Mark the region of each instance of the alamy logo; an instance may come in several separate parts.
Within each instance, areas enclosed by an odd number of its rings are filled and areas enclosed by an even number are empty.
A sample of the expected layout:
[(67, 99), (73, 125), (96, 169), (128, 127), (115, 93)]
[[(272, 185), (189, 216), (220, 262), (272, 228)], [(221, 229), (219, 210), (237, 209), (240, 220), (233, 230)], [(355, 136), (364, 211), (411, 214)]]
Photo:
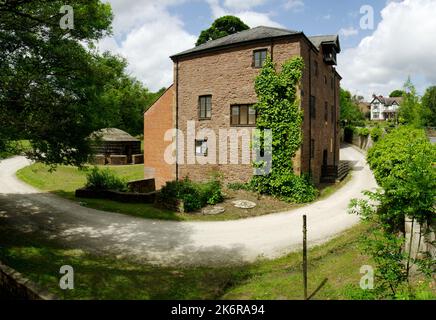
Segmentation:
[(164, 156), (165, 163), (172, 165), (176, 163), (180, 164), (221, 165), (231, 164), (232, 165), (242, 164), (247, 165), (253, 164), (253, 175), (267, 175), (271, 172), (272, 166), (272, 130), (262, 130), (254, 129), (250, 130), (246, 128), (240, 129), (219, 129), (218, 133), (211, 129), (204, 129), (196, 130), (195, 121), (187, 121), (187, 134), (179, 129), (171, 129), (166, 132), (163, 141), (172, 142), (165, 151)]
[(360, 281), (360, 288), (364, 290), (370, 290), (374, 289), (374, 271), (373, 267), (368, 265), (365, 265), (360, 268), (360, 274), (363, 274)]
[(70, 30), (74, 29), (74, 10), (72, 6), (68, 5), (65, 5), (60, 8), (60, 13), (65, 15), (61, 18), (59, 25), (60, 23), (60, 28), (63, 30)]
[(60, 278), (59, 285), (62, 290), (70, 290), (74, 289), (74, 271), (73, 267), (68, 265), (65, 265), (60, 268), (60, 274), (64, 275)]

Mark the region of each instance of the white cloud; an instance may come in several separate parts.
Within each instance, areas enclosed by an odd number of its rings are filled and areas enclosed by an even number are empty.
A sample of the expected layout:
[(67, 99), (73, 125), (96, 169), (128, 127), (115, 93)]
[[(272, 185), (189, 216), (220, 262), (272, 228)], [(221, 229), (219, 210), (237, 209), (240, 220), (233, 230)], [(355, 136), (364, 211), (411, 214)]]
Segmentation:
[(107, 50), (125, 57), (129, 63), (128, 70), (131, 74), (140, 80), (150, 89), (155, 91), (163, 87), (169, 86), (173, 81), (173, 65), (169, 56), (190, 48), (194, 46), (197, 37), (184, 30), (183, 22), (178, 18), (169, 14), (166, 6), (180, 4), (184, 0), (162, 0), (158, 1), (142, 0), (110, 0), (115, 17), (113, 26), (114, 30), (114, 38), (107, 38), (102, 40), (99, 45), (101, 50)]
[(225, 0), (224, 2), (224, 6), (232, 10), (247, 10), (254, 7), (264, 4), (267, 0)]
[(412, 78), (425, 79), (423, 85), (428, 85), (436, 82), (436, 65), (435, 61), (436, 43), (432, 37), (436, 29), (436, 19), (433, 18), (436, 11), (436, 0), (405, 0), (401, 2), (391, 0), (381, 12), (382, 19), (373, 34), (363, 39), (357, 47), (345, 50), (339, 57), (339, 71), (343, 77), (342, 85), (346, 88), (364, 95), (368, 97), (373, 93), (387, 94), (394, 89), (400, 88), (409, 74)]
[(359, 31), (355, 28), (354, 27), (350, 27), (348, 28), (343, 28), (339, 30), (339, 34), (344, 37), (346, 38), (354, 35), (358, 35)]
[(291, 10), (295, 12), (301, 11), (304, 7), (304, 2), (301, 0), (287, 0), (284, 5), (284, 8), (287, 10)]
[[(220, 0), (207, 0), (211, 9), (214, 19), (218, 18), (224, 15), (233, 15), (238, 17), (245, 23), (252, 28), (259, 26), (266, 26), (283, 28), (283, 25), (272, 20), (273, 13), (267, 13), (259, 12), (248, 10), (239, 10), (235, 8), (228, 8), (221, 5)], [(246, 2), (251, 3), (252, 7), (254, 3), (258, 1), (254, 0), (251, 0)], [(243, 2), (241, 1), (235, 1), (233, 2)]]

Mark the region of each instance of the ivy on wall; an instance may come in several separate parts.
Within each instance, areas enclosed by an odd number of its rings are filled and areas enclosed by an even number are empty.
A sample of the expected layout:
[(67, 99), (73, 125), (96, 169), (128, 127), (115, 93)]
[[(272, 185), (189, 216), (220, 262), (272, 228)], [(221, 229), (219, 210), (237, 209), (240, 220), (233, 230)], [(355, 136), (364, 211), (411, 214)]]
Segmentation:
[[(293, 169), (293, 159), (303, 142), (302, 129), (303, 115), (300, 109), (300, 102), (297, 96), (297, 89), (303, 74), (304, 66), (304, 60), (300, 57), (296, 57), (284, 63), (279, 73), (270, 57), (267, 57), (264, 66), (255, 81), (255, 89), (258, 96), (258, 102), (254, 107), (258, 113), (257, 128), (261, 132), (268, 129), (272, 130), (272, 168), (269, 174), (265, 175), (255, 176), (250, 183), (252, 188), (259, 193), (273, 195), (290, 202), (309, 202), (315, 199), (317, 191), (306, 176), (296, 176)], [(261, 147), (264, 142), (260, 139)], [(262, 165), (256, 162), (255, 166)]]

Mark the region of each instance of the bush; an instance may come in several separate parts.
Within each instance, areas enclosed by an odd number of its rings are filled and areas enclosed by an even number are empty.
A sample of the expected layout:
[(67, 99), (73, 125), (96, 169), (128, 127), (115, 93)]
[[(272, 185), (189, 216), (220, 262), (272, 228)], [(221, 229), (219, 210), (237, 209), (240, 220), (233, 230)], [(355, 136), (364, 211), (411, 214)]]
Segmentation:
[(251, 186), (249, 184), (243, 183), (229, 183), (227, 186), (228, 189), (236, 191), (240, 190), (251, 191)]
[(284, 201), (294, 203), (306, 203), (315, 200), (318, 192), (311, 182), (309, 176), (297, 176), (292, 172), (285, 174), (277, 172), (274, 172), (269, 175), (276, 175), (272, 179), (267, 176), (255, 176), (250, 183), (252, 190), (260, 193), (274, 196)]
[(364, 137), (368, 137), (370, 134), (370, 130), (368, 128), (364, 127), (362, 128), (358, 128), (357, 131), (358, 135)]
[(195, 183), (186, 178), (183, 180), (168, 182), (161, 190), (158, 196), (158, 201), (175, 206), (182, 200), (184, 206), (183, 208), (185, 212), (191, 212), (196, 211), (207, 205), (214, 205), (223, 201), (224, 197), (222, 193), (221, 182), (217, 179), (212, 179), (211, 181), (204, 183)]
[(222, 193), (222, 189), (220, 181), (216, 179), (215, 179), (203, 184), (198, 184), (198, 188), (199, 188), (201, 195), (202, 203), (203, 207), (205, 204), (212, 205), (218, 204), (224, 200), (224, 197)]
[(362, 240), (363, 249), (366, 254), (370, 255), (376, 266), (375, 280), (375, 288), (379, 297), (383, 299), (387, 297), (396, 298), (405, 298), (405, 292), (401, 289), (409, 284), (410, 276), (410, 266), (415, 263), (421, 273), (430, 277), (434, 272), (434, 262), (425, 253), (419, 257), (413, 257), (405, 246), (404, 228), (405, 218), (408, 217), (422, 223), (430, 223), (434, 217), (434, 203), (436, 196), (436, 168), (432, 165), (436, 160), (436, 146), (431, 143), (423, 130), (405, 126), (394, 130), (374, 145), (368, 152), (367, 160), (380, 188), (376, 192), (365, 191), (370, 200), (360, 199), (353, 199), (350, 205), (351, 212), (359, 214), (365, 222), (370, 224), (372, 230), (369, 236)]
[(380, 139), (383, 135), (384, 131), (379, 127), (375, 127), (371, 129), (371, 139), (375, 142), (379, 141)]
[(127, 191), (127, 182), (108, 169), (101, 170), (95, 166), (87, 175), (87, 179), (86, 188), (94, 190), (108, 190), (123, 191), (121, 192)]

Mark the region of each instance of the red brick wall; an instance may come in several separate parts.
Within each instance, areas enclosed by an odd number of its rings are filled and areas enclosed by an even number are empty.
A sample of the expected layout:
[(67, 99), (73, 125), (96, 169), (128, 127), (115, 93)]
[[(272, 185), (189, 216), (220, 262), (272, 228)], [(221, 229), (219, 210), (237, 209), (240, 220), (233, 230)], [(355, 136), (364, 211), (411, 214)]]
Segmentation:
[[(315, 52), (303, 37), (298, 37), (245, 45), (240, 47), (212, 53), (206, 53), (190, 57), (181, 58), (175, 64), (175, 81), (178, 86), (178, 126), (186, 135), (187, 129), (187, 121), (195, 121), (196, 130), (205, 129), (213, 129), (217, 134), (219, 129), (230, 129), (230, 105), (235, 104), (244, 104), (255, 103), (257, 99), (254, 89), (254, 79), (260, 70), (252, 68), (253, 50), (266, 48), (273, 57), (273, 61), (279, 66), (289, 59), (295, 56), (301, 56), (305, 59), (306, 68), (304, 72), (301, 87), (304, 94), (301, 98), (301, 106), (304, 114), (303, 131), (304, 142), (301, 149), (293, 160), (296, 173), (311, 171), (315, 183), (320, 183), (323, 158), (323, 151), (327, 149), (328, 165), (339, 165), (339, 125), (335, 134), (335, 123), (339, 117), (339, 78), (335, 78), (334, 89), (331, 88), (331, 79), (335, 76), (334, 67), (324, 64), (322, 52)], [(212, 172), (217, 171), (224, 175), (226, 182), (247, 182), (252, 176), (253, 170), (251, 165), (218, 164), (214, 165), (186, 164), (178, 165), (178, 173), (179, 179), (187, 176), (194, 180), (206, 180)], [(212, 120), (198, 120), (198, 98), (203, 95), (212, 95)], [(311, 94), (316, 97), (316, 118), (310, 121), (309, 104)], [(310, 144), (311, 136), (315, 141), (315, 153), (313, 158), (310, 157)], [(328, 120), (324, 120), (324, 110), (325, 102), (327, 102)], [(312, 71), (311, 88), (309, 88), (309, 71), (312, 63)], [(315, 76), (314, 61), (318, 61), (318, 76)], [(186, 136), (185, 141), (184, 160), (187, 154)], [(335, 117), (332, 118), (331, 106), (334, 106)]]
[[(197, 131), (204, 128), (213, 129), (217, 134), (219, 129), (230, 129), (230, 105), (235, 104), (245, 104), (256, 103), (257, 97), (254, 88), (254, 80), (260, 71), (252, 67), (253, 51), (259, 49), (266, 49), (273, 54), (273, 60), (280, 65), (285, 61), (300, 54), (299, 38), (277, 41), (273, 44), (269, 40), (263, 43), (251, 44), (214, 53), (198, 55), (192, 58), (182, 58), (178, 64), (179, 124), (179, 129), (186, 133), (187, 121), (194, 119)], [(246, 182), (252, 177), (253, 169), (251, 165), (238, 164), (196, 165), (183, 164), (179, 166), (179, 178), (187, 176), (194, 180), (206, 180), (212, 172), (217, 171), (224, 175), (226, 182)], [(202, 95), (212, 95), (212, 120), (198, 121), (198, 98)], [(300, 168), (299, 159), (295, 161)], [(186, 160), (187, 148), (184, 150)], [(239, 158), (240, 160), (242, 153), (240, 149)], [(177, 68), (174, 76), (177, 78)], [(241, 149), (241, 140), (239, 145)]]
[[(339, 161), (340, 138), (339, 133), (339, 126), (337, 122), (339, 118), (339, 79), (335, 76), (335, 72), (333, 67), (324, 63), (322, 50), (318, 53), (314, 52), (305, 40), (302, 44), (302, 56), (305, 61), (305, 69), (302, 82), (302, 88), (304, 95), (302, 98), (302, 108), (304, 113), (303, 136), (304, 140), (302, 148), (302, 171), (307, 173), (311, 171), (315, 183), (320, 183), (323, 160), (323, 151), (327, 149), (328, 161), (328, 165), (338, 165)], [(310, 95), (316, 96), (316, 117), (311, 119), (310, 114)], [(310, 140), (315, 139), (315, 150), (314, 157), (311, 159)], [(326, 122), (324, 114), (326, 101), (328, 117)], [(315, 60), (318, 64), (318, 77), (315, 73)], [(332, 118), (331, 107), (334, 107), (334, 118)], [(332, 77), (334, 82), (333, 90), (331, 86)], [(308, 79), (311, 73), (311, 81)], [(335, 123), (337, 124), (335, 133)], [(325, 76), (327, 80), (325, 84)], [(313, 69), (309, 70), (310, 66)]]
[(156, 184), (156, 188), (159, 189), (168, 181), (174, 180), (176, 176), (175, 175), (176, 166), (174, 165), (167, 164), (164, 159), (165, 150), (172, 143), (164, 140), (164, 136), (167, 130), (174, 128), (174, 113), (175, 93), (174, 86), (171, 86), (156, 102), (153, 106), (144, 113), (144, 154), (145, 178), (150, 178), (150, 174), (155, 178)]

